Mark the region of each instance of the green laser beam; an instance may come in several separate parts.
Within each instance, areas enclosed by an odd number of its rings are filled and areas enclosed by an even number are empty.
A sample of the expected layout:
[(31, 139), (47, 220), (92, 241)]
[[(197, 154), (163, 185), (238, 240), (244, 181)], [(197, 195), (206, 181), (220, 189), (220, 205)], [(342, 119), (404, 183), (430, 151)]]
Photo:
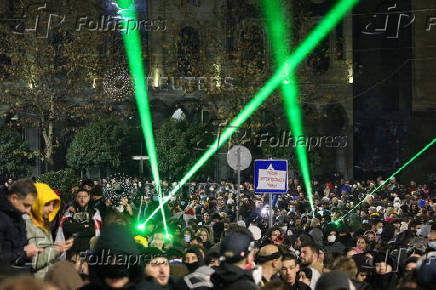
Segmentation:
[(343, 221), (346, 216), (347, 216), (356, 209), (364, 202), (365, 202), (368, 197), (372, 195), (379, 189), (406, 167), (424, 152), (436, 142), (436, 138), (435, 138), (408, 161), (395, 172), (379, 186), (369, 193), (355, 206), (340, 218), (335, 221)]
[[(272, 45), (274, 58), (276, 65), (282, 64), (291, 53), (290, 38), (292, 37), (286, 19), (285, 11), (290, 11), (287, 9), (283, 9), (285, 5), (282, 0), (262, 0), (262, 5), (268, 30)], [(284, 100), (285, 110), (293, 136), (304, 136), (302, 123), (301, 110), (298, 100), (298, 88), (295, 75), (292, 71), (288, 71), (288, 78), (284, 80), (281, 86), (281, 90)], [(313, 203), (313, 198), (310, 177), (307, 154), (306, 148), (301, 144), (297, 144), (296, 148), (297, 156), (302, 174), (313, 215), (315, 214)]]
[[(194, 165), (170, 193), (169, 195), (164, 198), (164, 203), (168, 202), (173, 195), (178, 191), (219, 148), (236, 130), (242, 123), (246, 121), (257, 108), (262, 104), (281, 82), (287, 77), (289, 71), (294, 71), (297, 66), (337, 24), (340, 20), (359, 0), (340, 0), (335, 6), (321, 21), (317, 26), (303, 42), (277, 71), (265, 85), (235, 118), (227, 128), (223, 132), (223, 133)], [(157, 212), (156, 208), (144, 222), (144, 226)]]
[[(118, 13), (122, 19), (123, 29), (123, 38), (133, 82), (135, 89), (135, 95), (144, 136), (146, 140), (146, 147), (152, 169), (152, 173), (159, 199), (159, 202), (166, 234), (169, 235), (165, 218), (165, 214), (163, 208), (163, 201), (158, 168), (158, 163), (152, 127), (152, 123), (147, 94), (147, 90), (145, 80), (145, 74), (142, 61), (141, 48), (141, 39), (139, 31), (136, 26), (137, 22), (135, 5), (135, 1), (129, 0), (118, 0), (118, 2), (120, 9)], [(131, 26), (132, 23), (136, 25), (133, 29)]]

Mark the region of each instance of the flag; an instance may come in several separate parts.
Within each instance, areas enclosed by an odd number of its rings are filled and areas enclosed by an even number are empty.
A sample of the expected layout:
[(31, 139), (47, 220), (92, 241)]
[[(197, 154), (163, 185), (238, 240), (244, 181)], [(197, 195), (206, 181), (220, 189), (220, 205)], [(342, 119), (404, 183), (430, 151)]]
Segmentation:
[(185, 209), (183, 215), (183, 219), (186, 221), (192, 219), (196, 219), (195, 211), (194, 208), (193, 209), (190, 205), (186, 208)]

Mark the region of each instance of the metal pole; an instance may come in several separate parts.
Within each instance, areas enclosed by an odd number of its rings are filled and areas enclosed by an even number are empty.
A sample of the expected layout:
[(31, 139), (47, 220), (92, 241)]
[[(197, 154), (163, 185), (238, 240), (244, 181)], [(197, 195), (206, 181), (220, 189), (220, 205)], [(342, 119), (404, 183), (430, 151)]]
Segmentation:
[(239, 217), (240, 201), (240, 171), (241, 165), (240, 146), (238, 149), (237, 166), (238, 181), (237, 198), (236, 216), (236, 220), (237, 222), (239, 221)]
[(272, 228), (273, 226), (273, 216), (272, 199), (272, 193), (269, 193), (269, 228)]
[(144, 196), (141, 195), (140, 207), (139, 210), (137, 218), (138, 222), (140, 222), (141, 214), (142, 210), (143, 200)]

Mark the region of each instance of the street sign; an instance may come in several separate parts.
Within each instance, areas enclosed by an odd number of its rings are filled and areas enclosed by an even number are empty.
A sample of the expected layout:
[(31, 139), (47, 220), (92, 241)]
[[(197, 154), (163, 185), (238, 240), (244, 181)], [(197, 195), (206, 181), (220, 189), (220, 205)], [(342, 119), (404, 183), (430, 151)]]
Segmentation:
[(287, 193), (288, 185), (288, 160), (255, 160), (255, 193)]
[[(240, 145), (235, 145), (228, 151), (227, 156), (227, 162), (230, 167), (235, 170), (244, 170), (248, 168), (249, 168), (250, 164), (251, 164), (252, 158), (250, 151), (247, 147)], [(238, 160), (239, 157), (239, 162)]]
[(240, 174), (241, 170), (245, 170), (250, 166), (252, 159), (251, 153), (250, 153), (249, 149), (244, 146), (240, 145), (236, 145), (229, 150), (227, 154), (227, 161), (229, 166), (233, 169), (237, 171), (238, 184), (237, 191), (237, 207), (236, 220), (239, 221), (240, 190)]

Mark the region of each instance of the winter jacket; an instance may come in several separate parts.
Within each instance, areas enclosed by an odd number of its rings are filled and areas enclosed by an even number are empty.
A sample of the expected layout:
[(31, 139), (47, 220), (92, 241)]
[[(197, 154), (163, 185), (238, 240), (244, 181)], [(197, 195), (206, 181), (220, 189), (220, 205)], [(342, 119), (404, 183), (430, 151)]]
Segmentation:
[(352, 281), (354, 286), (356, 290), (372, 290), (372, 287), (367, 282), (363, 281), (358, 281), (353, 279)]
[[(77, 289), (78, 290), (111, 290), (115, 289), (104, 285), (105, 284), (100, 284), (93, 282), (89, 283), (82, 287)], [(133, 290), (137, 289), (134, 284), (135, 283), (129, 283), (124, 286), (125, 287), (120, 288), (116, 288), (116, 289), (121, 290)]]
[(43, 248), (43, 252), (32, 258), (32, 268), (35, 273), (35, 277), (38, 279), (43, 279), (48, 270), (49, 266), (57, 262), (60, 254), (54, 246), (53, 238), (51, 232), (47, 227), (43, 217), (43, 208), (46, 203), (54, 201), (54, 210), (49, 216), (48, 222), (51, 222), (55, 217), (59, 210), (60, 198), (48, 185), (37, 183), (35, 185), (37, 189), (37, 200), (33, 203), (30, 215), (25, 215), (24, 218), (26, 222), (26, 233), (29, 244), (32, 244), (39, 248)]
[(24, 248), (27, 244), (25, 222), (22, 218), (22, 213), (11, 204), (7, 198), (7, 189), (4, 189), (0, 194), (0, 265), (1, 263), (0, 274), (5, 275), (12, 275), (14, 272), (19, 273), (10, 266), (15, 265), (23, 265), (27, 257)]
[(137, 284), (135, 289), (138, 290), (170, 290), (175, 289), (175, 283), (174, 278), (170, 276), (169, 278), (168, 285), (164, 286), (159, 285), (157, 281), (152, 277), (147, 277)]
[(296, 281), (294, 285), (290, 286), (289, 286), (291, 290), (311, 290), (311, 288), (304, 283), (300, 281)]
[(32, 268), (35, 273), (35, 277), (38, 279), (43, 279), (48, 270), (49, 266), (57, 262), (60, 254), (54, 246), (54, 244), (52, 236), (41, 228), (34, 225), (30, 217), (26, 215), (24, 218), (26, 222), (26, 227), (27, 237), (29, 241), (29, 244), (33, 244), (38, 247), (43, 249), (43, 252), (34, 257), (32, 261)]
[(100, 235), (101, 219), (99, 211), (89, 206), (81, 208), (75, 205), (75, 213), (68, 212), (62, 217), (56, 237), (56, 241), (63, 241), (69, 239), (74, 234), (78, 234), (74, 241), (73, 247), (67, 252), (67, 259), (74, 253), (86, 252), (90, 247), (90, 240), (92, 237)]
[(251, 290), (258, 289), (254, 281), (251, 271), (244, 270), (236, 266), (226, 263), (222, 263), (220, 266), (211, 277), (211, 281), (215, 287), (213, 289), (238, 290)]

